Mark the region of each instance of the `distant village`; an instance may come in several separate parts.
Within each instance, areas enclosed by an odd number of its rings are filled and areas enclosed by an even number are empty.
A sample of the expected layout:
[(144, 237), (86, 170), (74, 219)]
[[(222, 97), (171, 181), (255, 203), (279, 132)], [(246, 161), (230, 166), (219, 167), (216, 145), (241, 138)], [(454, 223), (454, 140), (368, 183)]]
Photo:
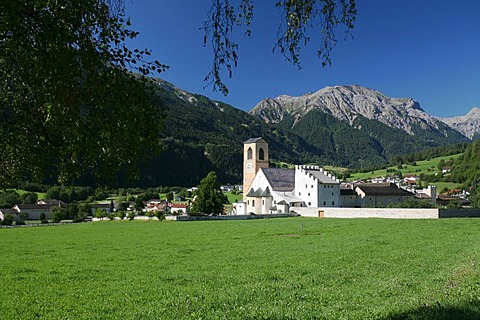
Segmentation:
[[(418, 207), (415, 203), (422, 203), (422, 207), (453, 207), (469, 207), (468, 193), (462, 190), (452, 190), (447, 194), (439, 195), (435, 186), (430, 186), (422, 189), (418, 188), (419, 177), (411, 174), (402, 177), (394, 176), (373, 178), (367, 181), (342, 182), (333, 175), (319, 166), (311, 165), (297, 165), (293, 168), (270, 168), (268, 144), (263, 138), (253, 138), (244, 142), (243, 185), (221, 185), (222, 192), (236, 191), (243, 194), (242, 200), (225, 207), (224, 215), (260, 215), (294, 213), (302, 208), (372, 208), (401, 207), (406, 203)], [(178, 196), (172, 201), (157, 199), (151, 199), (144, 202), (140, 209), (132, 200), (121, 207), (119, 203), (113, 201), (102, 203), (89, 203), (88, 219), (99, 218), (103, 219), (119, 211), (134, 213), (140, 217), (152, 217), (159, 212), (168, 215), (189, 215), (193, 199)], [(4, 220), (7, 215), (13, 216), (15, 220), (34, 220), (51, 219), (52, 208), (59, 207), (65, 209), (68, 205), (62, 201), (54, 199), (42, 199), (33, 204), (17, 204), (10, 208), (0, 208), (0, 220)], [(194, 195), (197, 190), (197, 186), (186, 190)], [(452, 167), (443, 167), (443, 173), (448, 172)]]

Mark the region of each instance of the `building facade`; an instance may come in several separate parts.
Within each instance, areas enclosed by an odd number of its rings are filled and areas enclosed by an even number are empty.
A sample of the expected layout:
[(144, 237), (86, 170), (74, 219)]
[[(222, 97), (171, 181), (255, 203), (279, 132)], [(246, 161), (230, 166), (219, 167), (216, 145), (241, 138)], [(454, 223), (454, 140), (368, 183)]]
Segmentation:
[(286, 213), (293, 211), (295, 207), (340, 207), (340, 183), (335, 177), (317, 166), (303, 166), (299, 165), (292, 169), (276, 168), (270, 168), (268, 160), (268, 144), (263, 138), (253, 138), (244, 142), (244, 166), (243, 202), (236, 204), (234, 212), (238, 214), (265, 214)]

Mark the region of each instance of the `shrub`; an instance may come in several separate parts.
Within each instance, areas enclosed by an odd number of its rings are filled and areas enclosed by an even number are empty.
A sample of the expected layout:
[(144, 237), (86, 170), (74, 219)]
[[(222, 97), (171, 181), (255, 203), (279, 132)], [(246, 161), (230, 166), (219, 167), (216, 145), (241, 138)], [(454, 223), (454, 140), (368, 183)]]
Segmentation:
[(157, 211), (156, 210), (155, 215), (158, 219), (160, 221), (166, 220), (165, 219), (165, 212), (161, 211)]
[[(201, 216), (206, 214), (204, 213), (194, 211), (190, 211), (188, 214), (191, 216)], [(178, 212), (179, 211), (175, 212), (172, 212), (172, 215), (179, 215), (177, 214)]]
[(14, 216), (11, 214), (5, 214), (3, 220), (1, 222), (2, 225), (12, 225), (14, 220)]
[(106, 212), (102, 210), (99, 208), (98, 207), (95, 211), (94, 216), (95, 218), (102, 219), (102, 221), (105, 216), (106, 218)]
[(43, 212), (41, 212), (39, 217), (42, 224), (44, 224), (48, 223), (48, 221), (46, 217), (46, 214)]
[(57, 223), (64, 219), (65, 217), (65, 213), (63, 208), (59, 207), (56, 206), (51, 208), (51, 218), (53, 222)]
[(27, 220), (29, 216), (28, 215), (27, 213), (22, 213), (18, 215), (17, 216), (17, 221), (16, 219), (15, 225), (25, 225), (25, 220)]
[(126, 216), (126, 214), (124, 210), (119, 210), (121, 211), (118, 211), (117, 216), (121, 219), (119, 220), (123, 220)]
[(115, 213), (113, 212), (109, 212), (107, 216), (109, 220), (114, 220), (115, 216)]
[(73, 219), (73, 222), (81, 222), (85, 221), (86, 217), (87, 219), (87, 214), (84, 212), (78, 212)]
[(134, 220), (136, 215), (134, 211), (130, 211), (127, 215), (128, 220)]

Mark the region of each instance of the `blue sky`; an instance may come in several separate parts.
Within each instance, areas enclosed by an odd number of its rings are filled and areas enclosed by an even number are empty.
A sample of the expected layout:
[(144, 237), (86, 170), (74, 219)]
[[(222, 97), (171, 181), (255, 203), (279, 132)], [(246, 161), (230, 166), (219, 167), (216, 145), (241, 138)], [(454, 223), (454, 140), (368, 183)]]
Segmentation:
[(131, 18), (132, 28), (141, 33), (131, 45), (141, 48), (147, 47), (153, 51), (153, 57), (170, 66), (160, 77), (187, 91), (204, 95), (212, 99), (223, 101), (247, 112), (265, 97), (273, 98), (282, 94), (297, 96), (316, 91), (326, 86), (358, 84), (380, 91), (391, 97), (411, 97), (418, 101), (424, 110), (433, 115), (446, 117), (465, 114), (474, 106), (480, 107), (480, 0), (357, 0), (358, 15), (353, 32), (353, 38), (343, 42), (343, 30), (337, 32), (338, 42), (332, 53), (333, 66), (324, 68), (316, 55), (315, 39), (319, 39), (312, 31), (310, 44), (301, 51), (301, 70), (286, 61), (278, 52), (272, 53), (280, 20), (280, 11), (274, 5), (277, 0), (252, 0), (255, 6), (251, 37), (244, 37), (240, 31), (235, 39), (239, 46), (239, 65), (233, 71), (233, 78), (223, 77), (230, 91), (228, 96), (213, 91), (211, 86), (204, 88), (206, 84), (203, 79), (210, 70), (212, 63), (211, 47), (203, 47), (202, 21), (206, 19), (210, 6), (211, 0), (178, 0), (172, 1), (126, 0), (126, 14)]

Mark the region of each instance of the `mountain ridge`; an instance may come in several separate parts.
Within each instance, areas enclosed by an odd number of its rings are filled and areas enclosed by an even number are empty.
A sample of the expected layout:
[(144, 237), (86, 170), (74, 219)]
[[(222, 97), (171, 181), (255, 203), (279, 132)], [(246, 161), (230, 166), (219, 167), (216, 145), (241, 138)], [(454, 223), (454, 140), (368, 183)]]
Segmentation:
[(248, 112), (268, 123), (279, 123), (286, 115), (291, 115), (297, 120), (313, 109), (318, 109), (342, 121), (352, 125), (356, 117), (360, 115), (368, 119), (380, 121), (390, 127), (401, 129), (411, 135), (415, 134), (415, 126), (425, 130), (431, 129), (436, 130), (441, 134), (447, 136), (451, 130), (450, 126), (445, 126), (445, 123), (425, 112), (417, 101), (411, 98), (392, 98), (387, 96), (379, 91), (358, 85), (349, 85), (345, 86), (329, 86), (314, 92), (295, 97), (286, 95), (281, 95), (275, 98), (264, 99)]

